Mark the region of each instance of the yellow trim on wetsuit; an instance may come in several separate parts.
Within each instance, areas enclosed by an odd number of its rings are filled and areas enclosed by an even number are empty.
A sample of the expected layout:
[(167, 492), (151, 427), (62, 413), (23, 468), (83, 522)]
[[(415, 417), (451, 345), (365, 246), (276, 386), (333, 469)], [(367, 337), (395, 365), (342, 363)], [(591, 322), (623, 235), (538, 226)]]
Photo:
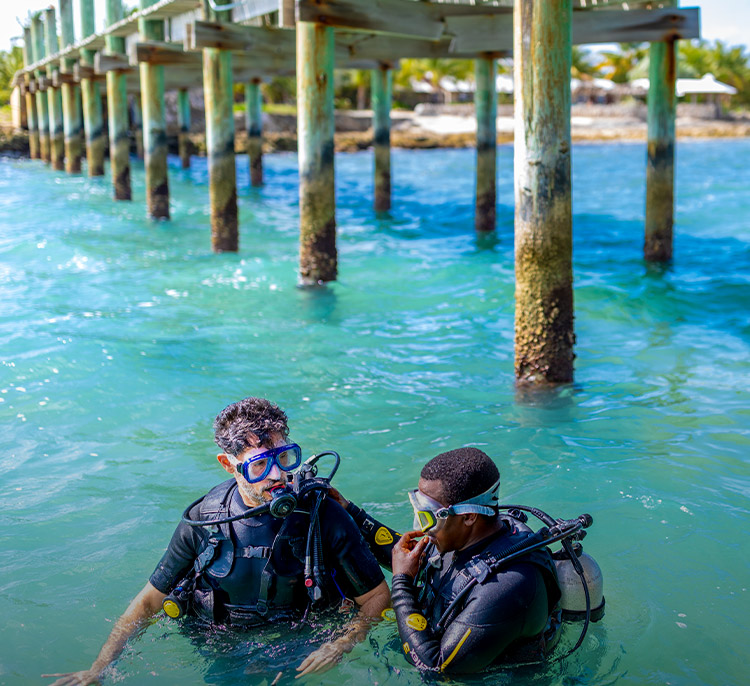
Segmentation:
[(467, 639), (472, 631), (469, 627), (459, 642), (448, 657), (442, 664), (439, 670), (443, 671), (450, 663), (452, 661), (463, 644)]

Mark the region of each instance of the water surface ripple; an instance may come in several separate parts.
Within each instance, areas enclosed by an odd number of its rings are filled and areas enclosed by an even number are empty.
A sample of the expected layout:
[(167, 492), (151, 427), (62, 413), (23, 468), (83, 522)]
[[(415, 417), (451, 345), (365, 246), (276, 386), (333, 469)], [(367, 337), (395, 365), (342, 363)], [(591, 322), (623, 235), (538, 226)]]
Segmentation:
[[(553, 394), (517, 394), (513, 384), (512, 150), (501, 146), (498, 158), (498, 241), (491, 247), (477, 245), (473, 235), (473, 151), (393, 151), (394, 210), (380, 217), (370, 210), (372, 153), (337, 156), (340, 281), (318, 292), (297, 290), (297, 157), (285, 153), (266, 157), (266, 186), (251, 190), (245, 158), (238, 159), (241, 235), (239, 255), (210, 253), (205, 159), (183, 172), (171, 159), (172, 222), (146, 221), (142, 164), (134, 167), (134, 203), (113, 203), (108, 181), (54, 173), (37, 162), (0, 160), (0, 411), (4, 430), (0, 438), (0, 604), (4, 621), (0, 685), (39, 683), (38, 673), (82, 669), (91, 663), (113, 622), (150, 575), (185, 505), (222, 478), (210, 429), (213, 416), (228, 402), (250, 394), (271, 397), (290, 413), (293, 437), (307, 453), (333, 447), (345, 457), (336, 483), (345, 493), (400, 529), (412, 521), (405, 495), (428, 457), (461, 444), (481, 445), (501, 465), (503, 499), (536, 504), (561, 517), (591, 512), (596, 522), (585, 545), (605, 569), (607, 614), (574, 657), (543, 670), (506, 671), (464, 680), (473, 684), (744, 684), (750, 567), (743, 542), (750, 492), (750, 221), (750, 140), (679, 143), (675, 261), (668, 267), (647, 266), (642, 260), (645, 148), (637, 143), (574, 146), (574, 208), (577, 356), (576, 384)], [(111, 677), (131, 684), (265, 684), (284, 669), (283, 683), (292, 683), (293, 665), (332, 628), (328, 624), (294, 635), (274, 627), (257, 634), (203, 636), (162, 617), (120, 659)], [(419, 684), (422, 680), (405, 664), (392, 623), (381, 625), (334, 670), (305, 683)]]

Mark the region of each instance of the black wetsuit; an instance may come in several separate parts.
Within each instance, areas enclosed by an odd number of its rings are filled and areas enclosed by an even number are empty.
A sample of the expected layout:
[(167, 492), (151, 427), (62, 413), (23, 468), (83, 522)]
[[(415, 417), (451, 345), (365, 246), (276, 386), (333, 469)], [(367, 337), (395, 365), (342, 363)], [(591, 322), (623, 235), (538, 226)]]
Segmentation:
[[(163, 593), (169, 593), (186, 580), (195, 587), (192, 597), (192, 613), (210, 622), (248, 627), (287, 617), (299, 617), (308, 605), (309, 595), (305, 586), (304, 565), (310, 520), (309, 513), (295, 512), (284, 520), (267, 514), (213, 527), (191, 526), (183, 522), (178, 525), (167, 549), (150, 578), (151, 584)], [(378, 586), (384, 579), (382, 571), (355, 524), (336, 502), (325, 498), (319, 512), (324, 568), (321, 598), (315, 603), (316, 609), (331, 607), (364, 594)], [(212, 489), (201, 502), (192, 507), (188, 515), (190, 519), (218, 519), (242, 513), (248, 509), (240, 497), (235, 480), (231, 479)]]
[[(483, 555), (501, 556), (504, 549), (528, 536), (522, 524), (504, 516), (501, 529), (495, 534), (466, 549), (440, 555), (431, 543), (426, 550), (425, 559), (416, 580), (405, 574), (394, 575), (392, 583), (392, 601), (405, 656), (421, 670), (454, 673), (477, 672), (496, 662), (536, 659), (543, 656), (557, 637), (559, 614), (556, 610), (560, 595), (554, 564), (548, 550), (541, 549), (508, 564), (475, 585), (441, 623), (441, 619), (451, 602), (472, 577), (481, 574)], [(347, 510), (357, 524), (382, 565), (390, 568), (393, 545), (400, 535), (373, 519), (351, 503)]]

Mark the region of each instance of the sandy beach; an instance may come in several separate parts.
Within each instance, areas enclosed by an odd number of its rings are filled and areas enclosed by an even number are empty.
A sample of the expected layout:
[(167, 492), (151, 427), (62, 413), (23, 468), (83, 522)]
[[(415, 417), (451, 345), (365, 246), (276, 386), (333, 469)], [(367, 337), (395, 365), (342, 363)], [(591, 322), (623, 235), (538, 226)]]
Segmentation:
[[(391, 139), (392, 147), (414, 149), (471, 147), (475, 146), (476, 124), (472, 105), (427, 105), (417, 107), (416, 111), (393, 110), (392, 114)], [(646, 106), (574, 105), (571, 118), (571, 133), (573, 142), (626, 141), (645, 141), (647, 137)], [(750, 114), (715, 119), (712, 106), (679, 106), (676, 126), (678, 139), (695, 138), (750, 138)], [(367, 149), (372, 145), (371, 111), (347, 111), (336, 112), (335, 144), (337, 152), (349, 152)], [(264, 114), (264, 152), (296, 151), (296, 117), (292, 114)], [(8, 122), (0, 122), (0, 154), (28, 155), (28, 137), (26, 133), (14, 131)], [(497, 144), (507, 144), (513, 141), (514, 122), (511, 105), (498, 107), (497, 128)], [(195, 117), (191, 139), (194, 155), (205, 155), (205, 138), (202, 118)], [(246, 149), (243, 112), (235, 114), (236, 152), (243, 153)], [(168, 126), (170, 151), (177, 154), (177, 132), (175, 122)]]

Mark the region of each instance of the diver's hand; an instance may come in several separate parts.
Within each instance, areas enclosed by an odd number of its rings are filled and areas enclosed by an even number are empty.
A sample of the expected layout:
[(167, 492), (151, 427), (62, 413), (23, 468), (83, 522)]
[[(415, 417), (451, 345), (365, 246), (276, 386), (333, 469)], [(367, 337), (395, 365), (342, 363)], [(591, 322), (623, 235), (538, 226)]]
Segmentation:
[[(392, 567), (393, 575), (402, 574), (407, 574), (414, 579), (419, 571), (422, 556), (429, 540), (421, 531), (411, 531), (404, 534), (397, 542), (392, 550)], [(423, 537), (418, 541), (415, 539), (420, 536)]]
[(348, 505), (349, 501), (343, 497), (343, 495), (334, 487), (329, 485), (328, 490), (329, 496), (345, 509)]
[(321, 673), (330, 669), (340, 661), (344, 653), (349, 652), (353, 646), (350, 640), (344, 639), (338, 639), (334, 642), (324, 644), (310, 655), (296, 668), (299, 673), (295, 678), (299, 678), (314, 673)]
[(100, 683), (101, 673), (88, 669), (70, 673), (64, 673), (42, 674), (41, 678), (51, 678), (58, 677), (58, 679), (48, 686), (87, 686)]

